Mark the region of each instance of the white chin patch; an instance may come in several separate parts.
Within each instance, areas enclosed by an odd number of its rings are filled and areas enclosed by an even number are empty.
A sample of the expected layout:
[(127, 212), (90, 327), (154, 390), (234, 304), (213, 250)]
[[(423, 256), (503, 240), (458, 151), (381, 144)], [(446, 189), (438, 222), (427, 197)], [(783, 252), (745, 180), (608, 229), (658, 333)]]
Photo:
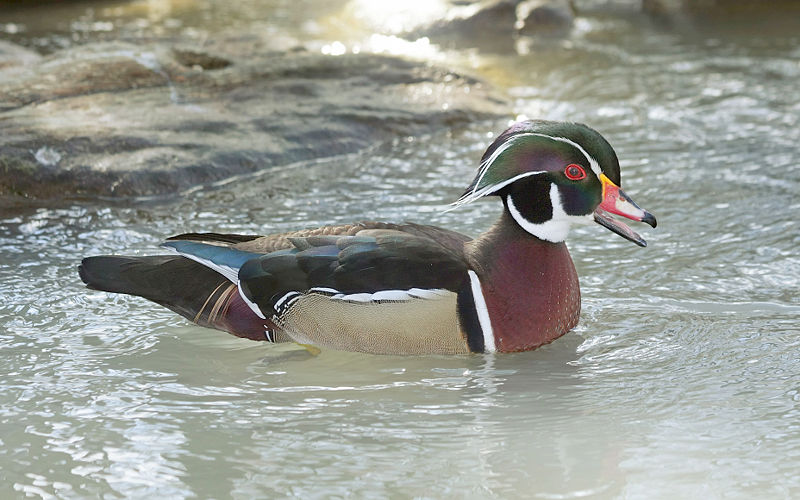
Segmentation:
[(535, 236), (540, 239), (556, 243), (564, 241), (569, 233), (570, 227), (573, 220), (582, 222), (586, 217), (576, 216), (577, 217), (570, 216), (565, 213), (561, 204), (560, 196), (557, 185), (552, 184), (550, 191), (550, 198), (553, 214), (551, 219), (542, 223), (534, 223), (528, 220), (522, 215), (514, 204), (512, 196), (508, 196), (507, 201), (509, 211), (516, 223), (527, 232)]
[(583, 216), (569, 216), (571, 225), (572, 224), (589, 225), (595, 222), (594, 219), (594, 214), (588, 214)]

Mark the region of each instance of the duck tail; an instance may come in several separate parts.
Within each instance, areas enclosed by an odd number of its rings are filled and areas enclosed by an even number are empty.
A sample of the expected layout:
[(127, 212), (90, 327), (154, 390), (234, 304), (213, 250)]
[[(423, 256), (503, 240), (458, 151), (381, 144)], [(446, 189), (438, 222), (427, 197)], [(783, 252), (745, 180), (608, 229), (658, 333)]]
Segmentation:
[(180, 256), (168, 255), (164, 256), (97, 256), (84, 258), (78, 268), (79, 275), (88, 288), (102, 291), (139, 296), (164, 306), (189, 319), (194, 321), (209, 295), (227, 281), (223, 276), (210, 269)]
[[(182, 279), (191, 277), (190, 271), (200, 270), (201, 266), (178, 256), (149, 256), (141, 257), (119, 256), (95, 256), (84, 258), (78, 268), (79, 275), (89, 289), (140, 296), (155, 302), (163, 302), (175, 292), (180, 280), (180, 288), (188, 288)], [(221, 281), (223, 277), (215, 273), (207, 273), (208, 277), (216, 281)]]
[(227, 331), (237, 336), (258, 340), (270, 340), (269, 336), (265, 336), (265, 321), (257, 317), (242, 300), (235, 285), (219, 273), (203, 265), (179, 255), (157, 256), (97, 256), (84, 258), (78, 268), (79, 275), (88, 288), (102, 291), (139, 296), (168, 308), (198, 325)]

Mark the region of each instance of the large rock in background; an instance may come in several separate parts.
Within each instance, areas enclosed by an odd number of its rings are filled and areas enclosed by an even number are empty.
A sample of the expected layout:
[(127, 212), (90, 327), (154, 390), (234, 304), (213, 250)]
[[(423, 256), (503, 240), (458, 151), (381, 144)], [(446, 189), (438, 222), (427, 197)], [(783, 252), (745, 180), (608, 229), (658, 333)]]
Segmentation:
[(529, 36), (542, 38), (561, 37), (568, 35), (573, 25), (575, 13), (571, 0), (483, 0), (470, 2), (450, 8), (448, 16), (403, 34), (405, 38), (427, 37), (435, 43), (452, 48), (476, 48), (490, 52), (514, 52), (516, 40), (521, 36)]
[(99, 43), (67, 49), (45, 57), (4, 43), (0, 48), (0, 198), (7, 199), (162, 195), (279, 165), (357, 151), (393, 137), (419, 134), (509, 113), (505, 97), (495, 94), (478, 80), (441, 68), (392, 56), (361, 54), (330, 56), (298, 50), (278, 52), (263, 51), (245, 37), (205, 45), (203, 49), (162, 45), (139, 46), (119, 42)]
[(6, 41), (0, 39), (0, 71), (7, 71), (9, 75), (11, 70), (22, 71), (28, 66), (36, 64), (41, 58), (39, 54), (33, 51)]

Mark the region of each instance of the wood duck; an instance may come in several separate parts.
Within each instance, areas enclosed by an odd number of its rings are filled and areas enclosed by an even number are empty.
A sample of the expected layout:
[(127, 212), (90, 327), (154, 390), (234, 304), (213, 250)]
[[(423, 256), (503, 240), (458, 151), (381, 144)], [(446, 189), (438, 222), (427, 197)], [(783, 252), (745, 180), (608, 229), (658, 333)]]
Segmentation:
[(100, 256), (85, 258), (79, 267), (80, 276), (89, 288), (141, 296), (168, 308), (199, 325), (227, 331), (239, 337), (272, 342), (290, 341), (334, 349), (387, 354), (445, 354), (525, 351), (547, 344), (576, 326), (580, 311), (579, 281), (565, 241), (572, 223), (596, 222), (642, 247), (647, 244), (637, 233), (608, 214), (615, 214), (656, 227), (656, 217), (638, 207), (620, 188), (620, 167), (614, 150), (600, 134), (584, 124), (538, 121), (518, 122), (500, 134), (483, 155), (477, 175), (454, 206), (458, 207), (487, 196), (497, 196), (505, 207), (497, 223), (475, 239), (447, 229), (411, 223), (360, 222), (265, 236), (206, 233), (190, 233), (172, 237), (163, 244), (178, 255), (134, 257)]

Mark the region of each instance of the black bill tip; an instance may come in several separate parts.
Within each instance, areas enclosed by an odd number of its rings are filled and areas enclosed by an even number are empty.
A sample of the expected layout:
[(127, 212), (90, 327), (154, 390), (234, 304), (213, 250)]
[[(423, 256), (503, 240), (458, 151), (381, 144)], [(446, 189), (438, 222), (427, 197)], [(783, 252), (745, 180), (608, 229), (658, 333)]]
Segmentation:
[(646, 247), (647, 243), (641, 236), (625, 224), (612, 218), (609, 214), (598, 210), (594, 212), (594, 220), (599, 224), (617, 234), (641, 247)]
[(644, 211), (644, 215), (640, 222), (642, 222), (646, 223), (652, 227), (652, 228), (656, 228), (657, 225), (657, 221), (654, 215), (646, 211)]

